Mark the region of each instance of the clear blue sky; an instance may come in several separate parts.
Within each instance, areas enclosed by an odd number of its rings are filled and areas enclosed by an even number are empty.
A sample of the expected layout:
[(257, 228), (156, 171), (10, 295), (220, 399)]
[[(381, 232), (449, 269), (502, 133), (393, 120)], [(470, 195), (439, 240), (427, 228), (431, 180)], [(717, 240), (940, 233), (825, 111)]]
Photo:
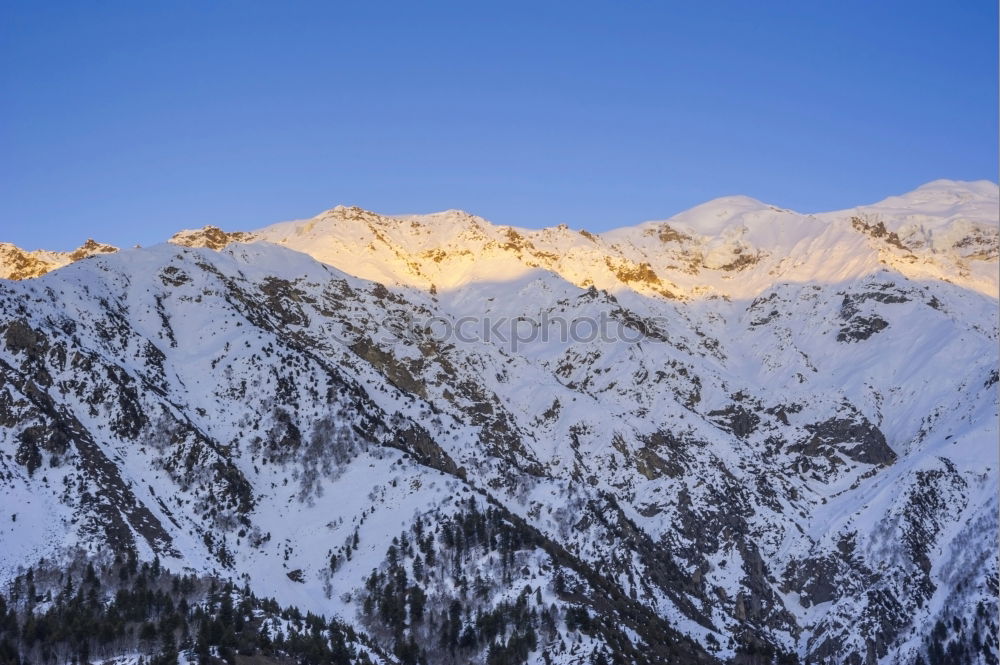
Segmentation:
[(462, 208), (501, 223), (536, 227), (563, 222), (594, 231), (664, 217), (719, 195), (743, 194), (802, 211), (827, 210), (874, 201), (938, 178), (997, 180), (997, 10), (996, 1), (594, 2), (445, 2), (53, 1), (0, 1), (0, 239), (28, 247), (72, 248), (89, 236), (119, 245), (158, 242), (180, 228), (210, 224), (244, 229), (314, 214), (342, 202), (392, 214)]

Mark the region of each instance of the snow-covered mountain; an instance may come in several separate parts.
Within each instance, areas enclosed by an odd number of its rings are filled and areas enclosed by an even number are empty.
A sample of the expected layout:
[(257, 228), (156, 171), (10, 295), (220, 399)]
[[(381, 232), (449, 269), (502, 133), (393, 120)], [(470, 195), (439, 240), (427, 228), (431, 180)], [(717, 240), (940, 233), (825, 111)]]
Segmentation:
[(539, 231), (500, 226), (456, 210), (426, 216), (387, 216), (347, 207), (254, 231), (184, 230), (162, 245), (90, 256), (35, 279), (0, 281), (0, 483), (0, 580), (23, 579), (23, 568), (117, 551), (169, 568), (247, 585), (254, 594), (343, 622), (363, 637), (365, 658), (404, 663), (819, 662), (828, 663), (997, 662), (998, 190), (996, 184), (936, 181), (903, 196), (835, 213), (803, 215), (739, 196), (709, 202), (667, 220), (595, 234), (560, 226)]

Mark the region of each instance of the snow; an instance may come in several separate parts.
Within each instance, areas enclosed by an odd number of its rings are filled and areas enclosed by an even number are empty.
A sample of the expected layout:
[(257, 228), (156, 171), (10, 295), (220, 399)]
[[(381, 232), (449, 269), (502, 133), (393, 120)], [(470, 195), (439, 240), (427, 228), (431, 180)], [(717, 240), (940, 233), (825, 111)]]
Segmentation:
[[(844, 596), (805, 608), (800, 593), (781, 591), (783, 574), (793, 562), (835, 554), (842, 535), (853, 533), (865, 565), (914, 575), (902, 541), (908, 499), (924, 473), (941, 473), (960, 489), (938, 489), (947, 504), (935, 514), (933, 596), (912, 618), (917, 629), (963, 601), (948, 594), (963, 561), (996, 485), (997, 394), (986, 386), (997, 367), (997, 186), (937, 180), (906, 195), (844, 211), (803, 216), (743, 196), (717, 199), (670, 218), (589, 236), (562, 226), (539, 231), (497, 226), (461, 211), (392, 217), (340, 206), (311, 219), (273, 225), (219, 251), (165, 244), (81, 260), (35, 280), (0, 283), (1, 325), (19, 318), (65, 345), (67, 361), (45, 356), (53, 398), (91, 434), (135, 496), (169, 532), (177, 555), (168, 564), (238, 578), (282, 603), (356, 622), (357, 604), (347, 599), (382, 562), (389, 543), (419, 515), (452, 510), (454, 497), (481, 489), (575, 555), (607, 573), (683, 631), (702, 641), (708, 633), (665, 589), (644, 587), (648, 566), (617, 531), (595, 520), (601, 493), (614, 497), (624, 514), (689, 576), (703, 561), (685, 552), (707, 534), (679, 533), (688, 510), (721, 540), (704, 555), (706, 593), (721, 589), (730, 600), (745, 592), (747, 558), (716, 512), (733, 512), (766, 563), (776, 597), (803, 634), (776, 620), (771, 632), (777, 642), (805, 650), (811, 636), (865, 610), (866, 597), (845, 582)], [(13, 459), (23, 427), (36, 420), (23, 386), (2, 386), (19, 424), (0, 430), (0, 580), (37, 558), (100, 542), (77, 530), (86, 507), (59, 492), (66, 477), (93, 491), (94, 481), (71, 465), (40, 468), (31, 476)], [(304, 454), (275, 462), (265, 443), (281, 437), (281, 412), (297, 425), (307, 449), (319, 423), (333, 419), (340, 437), (359, 428), (378, 439), (370, 414), (420, 425), (466, 475), (464, 480), (421, 464), (396, 449), (365, 442), (308, 488), (311, 471)], [(541, 319), (647, 321), (659, 334), (636, 343), (565, 338), (489, 339), (475, 326), (472, 340), (441, 339), (422, 331), (424, 321)], [(832, 418), (864, 419), (880, 430), (897, 458), (886, 466), (811, 458), (808, 473), (791, 447), (810, 441), (813, 427)], [(209, 517), (204, 508), (231, 489), (212, 469), (228, 461), (248, 483), (254, 502), (244, 534), (231, 507)], [(117, 397), (137, 385), (136, 407), (151, 420), (139, 436), (125, 436), (111, 426), (128, 411)], [(725, 427), (718, 413), (739, 404), (761, 419), (743, 436)], [(837, 341), (853, 318), (877, 317), (888, 325), (865, 339)], [(717, 602), (709, 611), (720, 638), (739, 625), (732, 603)], [(330, 574), (327, 554), (344, 544), (357, 528), (360, 546), (354, 557)], [(855, 217), (882, 221), (908, 250), (858, 229)], [(38, 372), (20, 351), (0, 344), (0, 359), (15, 372)], [(234, 566), (226, 569), (202, 536), (224, 532)], [(887, 574), (883, 585), (907, 603), (913, 591)], [(497, 431), (514, 435), (520, 448), (489, 439)], [(199, 455), (194, 477), (185, 477), (182, 461)], [(650, 450), (668, 466), (639, 465)], [(676, 439), (668, 446), (649, 442), (665, 431)], [(174, 243), (197, 242), (193, 231), (175, 236)], [(302, 570), (304, 585), (287, 576)]]

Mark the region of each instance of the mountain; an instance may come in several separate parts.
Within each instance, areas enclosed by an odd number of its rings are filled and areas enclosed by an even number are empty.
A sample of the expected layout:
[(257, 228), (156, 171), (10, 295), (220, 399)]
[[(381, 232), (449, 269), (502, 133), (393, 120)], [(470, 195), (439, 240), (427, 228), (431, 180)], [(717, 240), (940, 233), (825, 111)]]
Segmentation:
[[(0, 489), (9, 516), (0, 515), (0, 579), (21, 590), (30, 571), (37, 592), (10, 594), (12, 651), (38, 656), (22, 627), (60, 606), (60, 585), (87, 583), (76, 562), (95, 562), (105, 595), (167, 585), (161, 575), (193, 575), (217, 591), (185, 597), (197, 636), (138, 612), (135, 635), (148, 623), (181, 651), (234, 660), (237, 650), (266, 661), (425, 663), (997, 663), (998, 190), (996, 184), (935, 181), (908, 194), (844, 211), (807, 216), (744, 197), (720, 198), (671, 218), (598, 234), (562, 226), (535, 231), (499, 225), (459, 211), (390, 217), (348, 207), (254, 231), (188, 230), (153, 248), (98, 253), (33, 279), (0, 282)], [(137, 658), (158, 648), (126, 636), (100, 644), (83, 636), (90, 658)], [(299, 650), (306, 637), (354, 645), (346, 661), (311, 661)], [(268, 621), (289, 640), (241, 643), (235, 636)]]

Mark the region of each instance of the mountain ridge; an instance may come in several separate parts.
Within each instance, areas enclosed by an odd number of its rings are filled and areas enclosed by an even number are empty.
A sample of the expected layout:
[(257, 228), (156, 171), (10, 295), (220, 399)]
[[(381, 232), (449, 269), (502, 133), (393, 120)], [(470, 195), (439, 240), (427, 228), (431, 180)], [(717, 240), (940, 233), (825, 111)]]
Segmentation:
[[(427, 223), (347, 208), (251, 233), (200, 230), (154, 246), (92, 256), (33, 279), (0, 281), (0, 495), (14, 516), (0, 520), (0, 583), (20, 578), (26, 566), (51, 565), (116, 547), (143, 561), (248, 586), (254, 594), (353, 626), (385, 663), (608, 663), (732, 662), (932, 663), (955, 651), (957, 662), (997, 662), (997, 300), (986, 291), (997, 263), (993, 221), (941, 206), (896, 213), (893, 205), (814, 219), (779, 210), (751, 211), (730, 234), (697, 237), (671, 220), (590, 237), (565, 227), (527, 233), (468, 216), (442, 240)], [(774, 216), (809, 225), (792, 236), (770, 235)], [(608, 338), (563, 328), (560, 323), (607, 322)], [(959, 224), (958, 236), (936, 233)]]
[[(970, 275), (962, 275), (962, 259), (990, 258), (997, 253), (996, 233), (998, 200), (997, 185), (988, 181), (963, 181), (935, 180), (903, 195), (889, 197), (874, 204), (825, 213), (803, 214), (773, 206), (745, 196), (719, 197), (663, 220), (644, 222), (599, 233), (572, 231), (564, 225), (536, 230), (494, 224), (458, 209), (423, 215), (381, 215), (355, 207), (337, 206), (307, 220), (282, 222), (253, 231), (226, 232), (212, 226), (175, 233), (170, 242), (218, 248), (235, 241), (269, 241), (287, 245), (359, 276), (367, 276), (367, 266), (354, 270), (345, 257), (354, 256), (364, 247), (342, 243), (336, 248), (339, 260), (321, 247), (310, 247), (301, 241), (308, 234), (318, 246), (332, 239), (312, 233), (316, 228), (353, 222), (396, 220), (419, 227), (464, 229), (457, 239), (482, 231), (509, 250), (523, 250), (520, 239), (553, 245), (553, 235), (573, 239), (553, 249), (572, 252), (586, 246), (581, 240), (604, 241), (608, 245), (630, 245), (634, 250), (629, 257), (613, 251), (614, 258), (629, 261), (628, 270), (634, 270), (662, 248), (643, 246), (642, 238), (653, 235), (666, 243), (700, 239), (701, 256), (674, 256), (693, 261), (688, 271), (699, 268), (739, 270), (755, 260), (742, 236), (762, 235), (760, 247), (788, 251), (799, 238), (781, 240), (761, 231), (760, 227), (795, 224), (815, 227), (814, 240), (830, 227), (855, 219), (854, 231), (886, 237), (900, 250), (929, 249), (931, 255), (949, 251), (963, 243), (980, 251), (965, 251), (946, 268), (959, 271), (959, 282)], [(38, 275), (84, 256), (86, 245), (74, 253), (30, 252), (5, 244), (0, 260), (0, 277), (16, 279)], [(411, 268), (427, 267), (428, 261), (442, 262), (441, 245), (455, 238), (430, 236), (413, 248), (403, 247), (410, 270), (397, 268), (377, 276), (428, 289), (430, 283)], [(1000, 291), (988, 272), (975, 276), (975, 289), (996, 296)], [(932, 217), (907, 210), (914, 204), (925, 205), (937, 203)], [(679, 266), (667, 264), (652, 267), (668, 274)], [(933, 257), (921, 256), (923, 263), (935, 264)], [(478, 248), (459, 247), (458, 251), (470, 252)], [(399, 259), (400, 247), (389, 248)], [(113, 251), (111, 246), (103, 245), (100, 252)], [(391, 239), (373, 237), (368, 240), (383, 242)], [(416, 248), (423, 248), (423, 255), (414, 256)], [(750, 215), (750, 229), (743, 219)], [(551, 253), (549, 246), (539, 252)], [(728, 211), (735, 205), (739, 213)], [(513, 236), (497, 238), (505, 233)]]

